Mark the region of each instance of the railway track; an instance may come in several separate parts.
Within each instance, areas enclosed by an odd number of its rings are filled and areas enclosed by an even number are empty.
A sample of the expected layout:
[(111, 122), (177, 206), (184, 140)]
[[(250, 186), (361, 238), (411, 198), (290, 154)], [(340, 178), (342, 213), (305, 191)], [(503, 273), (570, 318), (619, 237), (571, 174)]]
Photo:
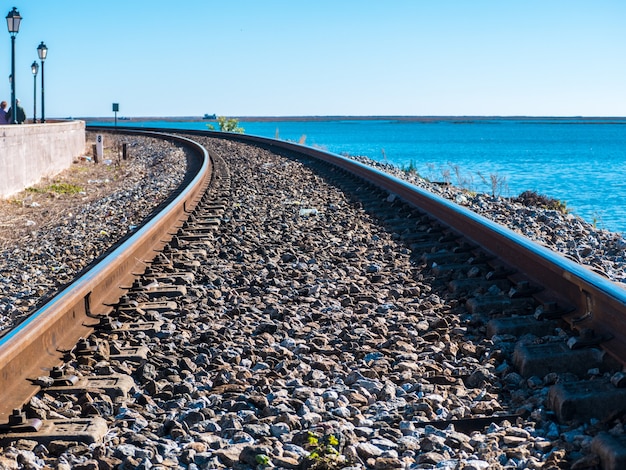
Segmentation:
[[(463, 342), (473, 360), (464, 363), (454, 351), (455, 364), (446, 369), (434, 366), (425, 369), (423, 390), (465, 387), (501, 396), (506, 405), (487, 415), (478, 406), (475, 413), (443, 419), (421, 419), (422, 426), (445, 427), (451, 425), (468, 434), (495, 421), (523, 422), (538, 411), (514, 404), (515, 387), (540, 389), (547, 393), (538, 409), (547, 405), (557, 422), (620, 422), (626, 408), (625, 382), (622, 374), (625, 343), (622, 318), (626, 310), (626, 292), (607, 280), (471, 212), (357, 162), (298, 145), (251, 136), (190, 132), (181, 138), (197, 152), (203, 162), (195, 165), (199, 172), (170, 204), (171, 210), (151, 222), (114, 250), (109, 260), (93, 269), (0, 342), (0, 357), (2, 384), (0, 418), (10, 423), (3, 428), (6, 442), (24, 437), (46, 443), (63, 439), (97, 443), (105, 437), (107, 427), (104, 419), (95, 417), (99, 403), (91, 405), (92, 413), (67, 422), (41, 419), (18, 411), (35, 393), (81, 396), (106, 392), (112, 406), (120, 407), (136, 386), (132, 377), (150, 361), (150, 349), (132, 338), (158, 336), (164, 319), (183, 309), (190, 291), (198, 291), (196, 278), (224, 221), (232, 221), (231, 177), (226, 163), (193, 141), (210, 142), (214, 139), (248, 144), (298, 160), (347, 193), (368, 213), (374, 214), (386, 231), (405, 246), (411, 262), (434, 287), (452, 298), (455, 311), (448, 322), (426, 316), (422, 332), (425, 340), (442, 341), (454, 335), (478, 337), (479, 351)], [(599, 457), (601, 468), (622, 468), (626, 458), (618, 437), (598, 431), (586, 450)], [(60, 368), (63, 358), (81, 367), (111, 361), (128, 365), (129, 374), (103, 374), (112, 368), (103, 366), (91, 381)], [(476, 358), (490, 357), (510, 383), (489, 386), (488, 371), (475, 365)], [(347, 308), (367, 310), (372, 301), (355, 288), (342, 294), (341, 301)], [(379, 286), (389, 273), (373, 262), (362, 282)], [(52, 370), (50, 381), (35, 380), (45, 368)], [(235, 303), (228, 311), (229, 317), (244, 313)], [(155, 362), (167, 370), (173, 366), (162, 356)], [(354, 348), (367, 348), (357, 340), (352, 340)], [(262, 328), (274, 329), (266, 320)], [(361, 453), (355, 457), (368, 462)]]

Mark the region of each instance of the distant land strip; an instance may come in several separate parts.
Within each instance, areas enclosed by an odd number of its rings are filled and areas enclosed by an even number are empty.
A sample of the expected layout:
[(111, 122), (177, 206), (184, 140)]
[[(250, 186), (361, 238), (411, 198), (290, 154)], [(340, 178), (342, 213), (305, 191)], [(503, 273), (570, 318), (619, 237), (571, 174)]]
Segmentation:
[[(547, 116), (405, 116), (401, 115), (373, 116), (328, 115), (330, 116), (227, 116), (243, 122), (250, 121), (258, 122), (293, 121), (305, 122), (310, 121), (372, 121), (383, 120), (417, 122), (432, 122), (445, 121), (461, 123), (465, 122), (488, 121), (498, 120), (503, 121), (542, 121), (555, 121), (559, 123), (577, 123), (626, 124), (626, 117), (597, 117), (575, 116), (568, 117), (560, 116), (551, 117)], [(215, 121), (215, 119), (207, 119), (200, 116), (150, 116), (148, 117), (118, 117), (118, 121), (163, 121), (176, 122)], [(116, 118), (109, 116), (105, 117), (82, 117), (77, 119), (89, 121), (113, 122)]]

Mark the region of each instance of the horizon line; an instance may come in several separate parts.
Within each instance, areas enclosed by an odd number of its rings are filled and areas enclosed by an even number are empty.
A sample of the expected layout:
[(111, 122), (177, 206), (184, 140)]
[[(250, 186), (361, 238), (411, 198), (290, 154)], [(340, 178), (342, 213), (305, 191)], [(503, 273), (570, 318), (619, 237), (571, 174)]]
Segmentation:
[[(195, 120), (214, 121), (218, 117), (222, 116), (239, 119), (291, 120), (302, 119), (306, 120), (323, 119), (344, 119), (348, 118), (357, 120), (388, 119), (423, 120), (432, 119), (543, 119), (626, 119), (626, 116), (570, 115), (374, 115), (269, 115), (219, 115), (215, 114), (215, 118), (211, 117), (207, 118), (200, 115), (151, 116), (130, 116), (126, 115), (117, 117), (118, 120), (184, 120), (191, 119)], [(83, 116), (69, 119), (99, 120), (115, 120), (114, 116), (106, 115), (108, 116)]]

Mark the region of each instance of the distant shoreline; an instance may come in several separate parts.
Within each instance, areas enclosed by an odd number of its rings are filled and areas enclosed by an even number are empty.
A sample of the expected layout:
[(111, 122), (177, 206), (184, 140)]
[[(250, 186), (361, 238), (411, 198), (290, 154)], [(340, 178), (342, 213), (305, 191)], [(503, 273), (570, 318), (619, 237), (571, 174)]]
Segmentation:
[[(626, 124), (626, 117), (575, 116), (404, 116), (400, 115), (378, 116), (365, 116), (332, 115), (328, 116), (228, 116), (243, 122), (249, 121), (260, 122), (273, 122), (296, 121), (302, 122), (315, 121), (366, 121), (387, 120), (413, 122), (435, 122), (439, 121), (462, 122), (491, 121), (493, 120), (540, 121), (581, 122), (579, 121), (604, 123), (609, 122), (621, 124)], [(141, 121), (197, 122), (215, 122), (215, 119), (205, 119), (200, 116), (153, 116), (149, 117), (117, 117), (118, 121), (126, 122)], [(113, 122), (116, 118), (108, 116), (106, 117), (85, 117), (75, 118), (87, 121), (94, 121)]]

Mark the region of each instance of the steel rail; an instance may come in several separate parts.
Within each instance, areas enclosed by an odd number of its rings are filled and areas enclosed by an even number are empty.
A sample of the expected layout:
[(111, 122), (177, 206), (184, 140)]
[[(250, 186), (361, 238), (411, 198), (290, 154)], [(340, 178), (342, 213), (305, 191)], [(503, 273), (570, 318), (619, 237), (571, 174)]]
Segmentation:
[(540, 245), (521, 235), (470, 210), (400, 179), (349, 158), (290, 142), (257, 136), (210, 131), (183, 131), (188, 134), (225, 138), (306, 155), (324, 161), (349, 172), (393, 194), (451, 228), (506, 264), (527, 276), (531, 281), (544, 288), (553, 297), (542, 300), (556, 302), (566, 308), (572, 309), (564, 318), (576, 333), (586, 330), (593, 333), (601, 342), (601, 347), (621, 364), (626, 365), (626, 289), (589, 269), (568, 259), (562, 255)]
[[(87, 324), (93, 324), (93, 315), (103, 310), (105, 305), (117, 302), (124, 292), (120, 286), (130, 285), (136, 271), (143, 272), (145, 265), (144, 260), (154, 259), (154, 250), (159, 250), (171, 239), (173, 228), (181, 225), (188, 218), (188, 214), (198, 203), (210, 182), (212, 166), (208, 152), (199, 144), (187, 138), (144, 130), (116, 130), (114, 132), (163, 138), (181, 143), (191, 149), (197, 157), (196, 174), (171, 202), (134, 233), (115, 247), (100, 261), (6, 335), (0, 339), (0, 422), (5, 422), (13, 409), (20, 408), (25, 401), (37, 392), (38, 388), (29, 380), (47, 374), (49, 369), (60, 364), (62, 360), (62, 352), (71, 349), (81, 337), (87, 336), (93, 329)], [(101, 130), (114, 131), (107, 128)]]
[[(516, 269), (551, 293), (552, 299), (573, 309), (566, 318), (575, 329), (592, 329), (599, 335), (613, 338), (603, 342), (602, 347), (622, 364), (626, 357), (626, 340), (623, 325), (626, 312), (626, 290), (591, 271), (478, 214), (404, 181), (345, 157), (289, 142), (257, 136), (205, 131), (195, 131), (167, 129), (168, 132), (233, 140), (318, 159), (355, 175), (395, 195), (459, 233), (504, 263)], [(186, 219), (186, 213), (195, 207), (208, 183), (210, 163), (206, 150), (202, 149), (205, 161), (191, 188), (184, 191), (170, 204), (172, 211), (156, 218), (115, 249), (108, 258), (114, 261), (93, 269), (63, 291), (64, 299), (51, 301), (14, 331), (0, 340), (0, 422), (21, 404), (14, 397), (31, 395), (38, 390), (25, 379), (45, 374), (46, 370), (60, 362), (59, 351), (72, 348), (78, 338), (89, 333), (89, 316), (101, 305), (115, 302), (123, 292), (118, 285), (129, 285), (134, 270), (151, 251), (160, 249), (169, 239), (172, 227)], [(101, 127), (103, 131), (157, 135), (166, 129), (125, 127), (121, 128)], [(188, 144), (200, 149), (187, 139)], [(88, 130), (98, 129), (88, 126)]]

